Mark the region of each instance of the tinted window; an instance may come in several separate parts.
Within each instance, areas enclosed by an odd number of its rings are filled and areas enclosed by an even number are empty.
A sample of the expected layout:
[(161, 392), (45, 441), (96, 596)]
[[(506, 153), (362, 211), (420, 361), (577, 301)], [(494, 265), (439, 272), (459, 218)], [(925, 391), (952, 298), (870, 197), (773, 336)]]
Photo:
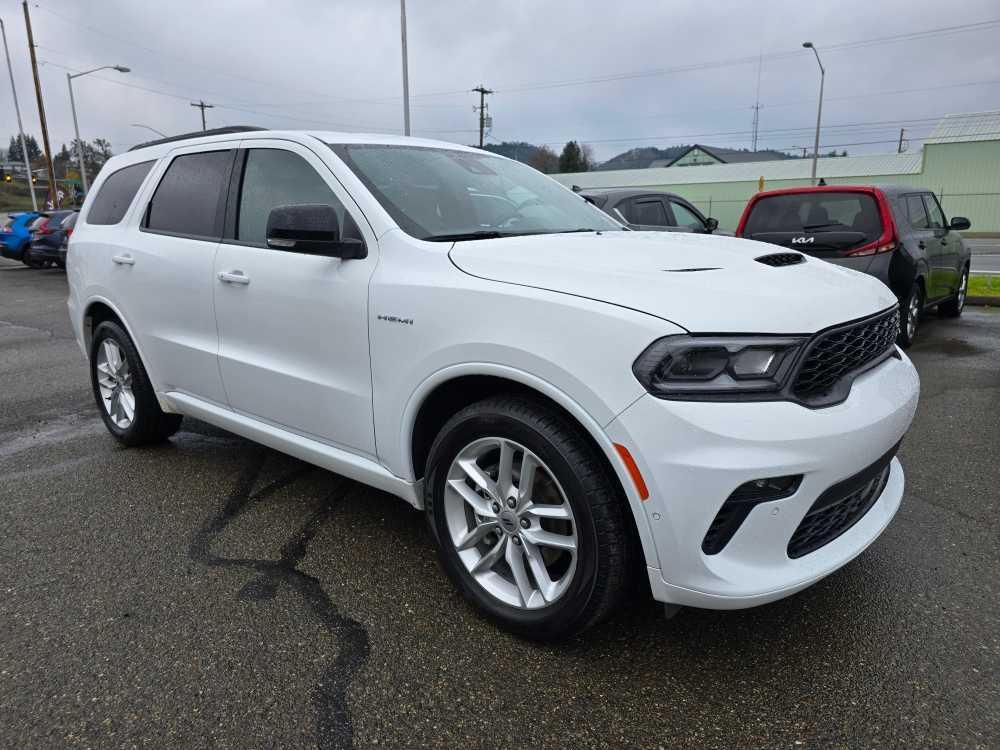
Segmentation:
[(813, 233), (850, 231), (863, 233), (869, 241), (876, 239), (882, 232), (881, 219), (876, 201), (871, 194), (851, 192), (840, 193), (823, 191), (770, 196), (761, 199), (755, 203), (744, 229), (744, 234), (748, 236), (759, 233), (776, 232), (787, 232), (800, 233), (804, 231)]
[(159, 184), (150, 204), (145, 226), (151, 230), (167, 232), (198, 237), (221, 238), (220, 205), (224, 198), (228, 183), (229, 172), (233, 151), (212, 151), (178, 156), (171, 163)]
[(701, 230), (706, 227), (702, 219), (682, 204), (672, 201), (671, 206), (674, 216), (677, 225), (697, 230)]
[(943, 213), (934, 195), (930, 194), (926, 194), (924, 198), (926, 205), (931, 228), (936, 229), (941, 229), (945, 227), (946, 223)]
[(664, 205), (660, 200), (638, 200), (632, 202), (628, 210), (629, 219), (631, 223), (642, 225), (657, 226), (669, 226)]
[(62, 221), (61, 228), (64, 230), (74, 229), (79, 214), (75, 212), (68, 216)]
[(87, 223), (98, 225), (111, 225), (119, 223), (123, 218), (143, 181), (155, 162), (149, 161), (122, 168), (113, 173), (103, 182), (87, 213)]
[(906, 198), (906, 207), (908, 216), (908, 220), (911, 227), (918, 230), (923, 230), (929, 228), (929, 222), (921, 195), (908, 195)]
[(265, 246), (266, 225), (271, 210), (277, 206), (303, 204), (321, 204), (333, 206), (337, 212), (340, 227), (345, 228), (343, 206), (320, 176), (303, 158), (292, 152), (275, 149), (253, 149), (248, 152), (242, 181), (236, 240)]

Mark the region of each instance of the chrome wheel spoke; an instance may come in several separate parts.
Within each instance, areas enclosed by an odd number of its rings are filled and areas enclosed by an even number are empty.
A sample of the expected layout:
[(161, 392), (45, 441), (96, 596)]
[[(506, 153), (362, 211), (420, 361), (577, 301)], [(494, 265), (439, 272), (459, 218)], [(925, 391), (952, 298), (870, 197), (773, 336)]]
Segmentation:
[(501, 500), (506, 499), (513, 489), (513, 470), (514, 448), (510, 442), (506, 441), (500, 441), (500, 453), (497, 471), (498, 475), (496, 483), (497, 494)]
[(523, 454), (518, 484), (518, 500), (521, 505), (531, 500), (535, 477), (538, 466), (538, 460), (526, 450)]
[(522, 606), (528, 606), (534, 592), (525, 564), (525, 556), (522, 550), (522, 546), (508, 543), (506, 551), (506, 559), (514, 578), (521, 600)]
[(539, 593), (546, 602), (552, 601), (555, 597), (556, 585), (552, 580), (546, 567), (540, 551), (536, 545), (526, 540), (523, 544), (524, 554), (528, 561), (529, 566), (536, 583)]
[(474, 575), (486, 572), (492, 569), (494, 565), (504, 557), (505, 549), (508, 545), (507, 539), (504, 535), (497, 542), (486, 554), (482, 556), (476, 564), (472, 568), (470, 572)]
[(544, 518), (560, 520), (568, 520), (572, 517), (568, 508), (564, 505), (529, 504), (524, 510), (524, 513), (537, 518)]
[(470, 488), (464, 479), (453, 479), (448, 481), (448, 486), (466, 503), (471, 506), (475, 513), (481, 516), (490, 517), (495, 515), (490, 503), (489, 499), (481, 497), (474, 489)]
[(470, 549), (478, 545), (488, 535), (498, 529), (498, 524), (494, 521), (485, 521), (467, 532), (467, 533), (456, 545), (457, 549), (462, 550)]
[(549, 547), (554, 549), (572, 551), (576, 551), (576, 541), (574, 535), (566, 535), (553, 533), (542, 529), (528, 529), (523, 532), (522, 536), (529, 542), (539, 546)]
[(480, 488), (484, 490), (494, 498), (498, 498), (499, 494), (496, 482), (478, 465), (474, 459), (464, 459), (459, 461), (459, 465), (467, 477)]

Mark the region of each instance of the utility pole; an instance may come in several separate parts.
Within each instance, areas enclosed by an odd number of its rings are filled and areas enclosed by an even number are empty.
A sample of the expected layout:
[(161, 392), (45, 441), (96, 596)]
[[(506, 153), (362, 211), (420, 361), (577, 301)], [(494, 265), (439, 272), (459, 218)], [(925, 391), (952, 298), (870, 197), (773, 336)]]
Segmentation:
[(899, 138), (897, 153), (903, 153), (903, 149), (905, 130), (904, 128), (901, 128)]
[(759, 126), (760, 92), (762, 64), (762, 52), (759, 53), (756, 92), (755, 104), (753, 108), (754, 112), (753, 118), (752, 151), (757, 152)]
[(816, 185), (816, 178), (821, 121), (823, 99), (825, 76), (825, 69), (821, 61), (817, 50), (812, 42), (804, 42), (802, 47), (812, 49), (821, 72), (821, 80), (819, 92), (819, 100), (817, 114), (817, 120), (811, 172), (811, 184)]
[(484, 133), (487, 118), (486, 114), (487, 110), (485, 102), (485, 96), (494, 92), (486, 88), (481, 84), (471, 91), (480, 93), (480, 104), (478, 108), (479, 114), (479, 147), (482, 148), (484, 144)]
[(210, 104), (206, 104), (203, 100), (199, 100), (197, 103), (193, 102), (190, 103), (190, 106), (199, 108), (201, 112), (202, 127), (203, 131), (207, 130), (206, 123), (205, 114), (205, 110), (209, 108), (214, 108), (214, 105)]
[(19, 131), (22, 155), (26, 171), (26, 175), (28, 187), (31, 197), (33, 210), (37, 212), (38, 209), (32, 177), (31, 169), (27, 151), (26, 143), (17, 96), (5, 31), (3, 20), (0, 18), (0, 35), (2, 38), (10, 80), (14, 106)]
[[(53, 208), (58, 208), (56, 199), (57, 189), (48, 133), (37, 63), (27, 0), (23, 0), (22, 4), (25, 20), (28, 40), (30, 57), (37, 100), (45, 155), (49, 180), (49, 195)], [(32, 175), (29, 173), (29, 181)]]
[(409, 96), (408, 73), (407, 34), (405, 0), (400, 0), (401, 20), (401, 39), (402, 61), (403, 91), (404, 115), (404, 136), (410, 136), (410, 109)]

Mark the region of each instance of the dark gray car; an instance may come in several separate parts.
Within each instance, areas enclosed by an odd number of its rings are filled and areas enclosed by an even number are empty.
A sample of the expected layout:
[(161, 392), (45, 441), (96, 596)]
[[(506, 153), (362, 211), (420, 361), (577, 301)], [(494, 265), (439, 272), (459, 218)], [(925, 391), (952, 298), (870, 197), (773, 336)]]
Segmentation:
[(588, 190), (578, 191), (580, 195), (609, 215), (633, 229), (641, 231), (661, 231), (702, 233), (711, 234), (718, 229), (717, 219), (705, 216), (687, 200), (675, 194), (645, 189), (618, 189)]
[(913, 341), (922, 311), (934, 307), (947, 317), (961, 316), (967, 292), (971, 252), (958, 231), (971, 228), (969, 220), (961, 216), (947, 220), (934, 193), (926, 188), (899, 186), (851, 186), (833, 185), (784, 189), (757, 193), (745, 207), (736, 236), (775, 244), (878, 277), (895, 293), (900, 303), (900, 345), (907, 348)]

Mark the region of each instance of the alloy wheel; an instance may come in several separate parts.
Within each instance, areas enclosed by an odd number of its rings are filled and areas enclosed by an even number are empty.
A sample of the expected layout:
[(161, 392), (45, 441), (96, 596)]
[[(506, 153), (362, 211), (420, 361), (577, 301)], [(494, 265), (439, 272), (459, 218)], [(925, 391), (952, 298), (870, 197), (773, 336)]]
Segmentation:
[(120, 429), (127, 430), (135, 418), (135, 397), (132, 387), (132, 374), (126, 357), (122, 349), (115, 340), (108, 338), (102, 341), (97, 353), (96, 362), (97, 380), (103, 406), (111, 421)]
[(957, 306), (959, 311), (963, 310), (967, 294), (968, 280), (969, 273), (967, 268), (961, 276), (957, 299)]
[(491, 437), (476, 440), (461, 450), (451, 464), (447, 477), (443, 505), (448, 533), (462, 563), (473, 579), (491, 596), (507, 605), (521, 609), (536, 609), (550, 605), (566, 592), (576, 572), (578, 547), (577, 526), (571, 506), (559, 482), (545, 463), (523, 445), (505, 438)]
[(907, 331), (907, 336), (911, 341), (914, 337), (917, 329), (921, 306), (921, 296), (919, 291), (915, 290), (911, 294), (909, 303), (906, 323)]

